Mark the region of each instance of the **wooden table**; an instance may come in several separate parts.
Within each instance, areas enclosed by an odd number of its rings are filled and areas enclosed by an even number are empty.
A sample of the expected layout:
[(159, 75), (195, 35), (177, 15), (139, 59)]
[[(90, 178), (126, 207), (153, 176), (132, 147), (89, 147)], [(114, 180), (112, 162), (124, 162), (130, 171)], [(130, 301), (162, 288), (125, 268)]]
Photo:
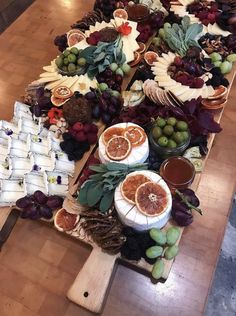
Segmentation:
[[(103, 315), (141, 315), (145, 314), (154, 315), (202, 315), (205, 302), (215, 267), (235, 187), (236, 165), (235, 158), (236, 148), (234, 144), (236, 115), (233, 105), (233, 99), (236, 95), (234, 84), (228, 103), (222, 119), (223, 132), (217, 136), (204, 171), (198, 192), (201, 201), (201, 205), (205, 212), (203, 217), (196, 215), (194, 224), (186, 229), (180, 244), (181, 249), (166, 283), (154, 285), (146, 277), (120, 266), (117, 270)], [(88, 255), (88, 251), (83, 246), (65, 238), (48, 228), (42, 227), (39, 223), (20, 220), (0, 255), (0, 294), (0, 315), (92, 315), (92, 313), (83, 310), (65, 299), (65, 294), (82, 264)], [(24, 87), (40, 73), (41, 67), (53, 58), (57, 52), (52, 43), (53, 38), (67, 30), (70, 25), (92, 7), (94, 1), (79, 1), (37, 0), (15, 23), (0, 36), (0, 100), (1, 118), (9, 120), (12, 116), (13, 102), (23, 93)], [(0, 215), (4, 216), (3, 210)]]

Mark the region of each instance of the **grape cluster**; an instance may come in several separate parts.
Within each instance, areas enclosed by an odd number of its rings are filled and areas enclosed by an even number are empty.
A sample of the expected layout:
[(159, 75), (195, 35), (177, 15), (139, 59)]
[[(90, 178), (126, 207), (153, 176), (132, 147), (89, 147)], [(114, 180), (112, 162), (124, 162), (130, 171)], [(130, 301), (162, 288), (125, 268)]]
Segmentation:
[(54, 41), (54, 45), (58, 47), (59, 51), (63, 52), (68, 46), (67, 38), (66, 34), (62, 34), (64, 35), (59, 35), (55, 37)]
[(69, 133), (79, 142), (87, 142), (90, 144), (95, 144), (97, 140), (98, 127), (94, 124), (90, 124), (86, 123), (87, 124), (83, 124), (80, 122), (78, 122), (73, 125), (73, 126), (69, 128)]
[(229, 85), (229, 81), (224, 76), (222, 73), (220, 68), (219, 67), (215, 67), (210, 71), (212, 75), (212, 78), (207, 81), (206, 84), (207, 85), (211, 85), (215, 88), (221, 85), (228, 87)]
[(151, 14), (149, 19), (148, 22), (139, 24), (138, 25), (137, 29), (140, 33), (137, 39), (137, 41), (139, 41), (145, 43), (148, 41), (148, 40), (154, 33), (156, 31), (163, 26), (164, 22), (164, 13), (160, 11), (158, 11)]
[(90, 145), (87, 141), (79, 142), (71, 135), (72, 134), (68, 132), (63, 134), (62, 133), (63, 140), (60, 144), (61, 149), (68, 155), (68, 158), (71, 162), (72, 160), (76, 161), (81, 160), (83, 156), (85, 152), (86, 152), (90, 149)]
[(103, 72), (99, 74), (98, 73), (97, 80), (100, 83), (106, 83), (109, 88), (116, 91), (121, 92), (121, 87), (123, 80), (123, 75), (121, 74), (117, 74), (110, 69), (108, 68)]
[(21, 217), (23, 218), (27, 218), (35, 220), (40, 218), (51, 219), (53, 215), (53, 211), (58, 208), (62, 207), (63, 199), (62, 197), (55, 195), (47, 197), (42, 191), (36, 190), (32, 196), (26, 196), (17, 200), (16, 202), (16, 206), (21, 209)]
[(105, 125), (111, 123), (112, 119), (118, 115), (121, 109), (122, 105), (122, 100), (119, 94), (117, 91), (113, 91), (109, 89), (106, 89), (106, 90), (102, 92), (97, 90), (95, 90), (88, 92), (85, 96), (87, 100), (91, 103), (92, 107), (92, 116), (95, 120), (101, 119)]
[(94, 7), (95, 11), (97, 9), (101, 10), (103, 14), (107, 17), (111, 17), (113, 12), (116, 8), (116, 5), (117, 1), (115, 0), (96, 0), (95, 3)]
[(49, 91), (45, 90), (44, 91), (44, 87), (36, 87), (28, 90), (28, 92), (26, 89), (26, 93), (23, 100), (24, 103), (29, 105), (30, 106), (30, 110), (34, 116), (39, 117), (47, 113), (50, 108), (52, 107), (51, 98), (51, 94)]
[[(186, 226), (190, 225), (193, 221), (193, 217), (192, 212), (189, 206), (181, 199), (179, 195), (175, 194), (173, 197), (172, 204), (172, 208), (171, 215), (178, 225), (182, 226)], [(183, 194), (186, 199), (192, 206), (197, 207), (198, 207), (200, 203), (194, 191), (190, 189), (183, 189), (178, 191)]]

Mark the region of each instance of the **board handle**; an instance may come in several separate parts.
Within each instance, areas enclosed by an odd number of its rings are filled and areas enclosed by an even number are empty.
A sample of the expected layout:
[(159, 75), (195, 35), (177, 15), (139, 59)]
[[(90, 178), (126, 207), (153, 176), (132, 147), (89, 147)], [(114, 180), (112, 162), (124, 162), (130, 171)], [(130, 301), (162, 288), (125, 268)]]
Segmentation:
[(106, 253), (102, 252), (101, 248), (93, 248), (92, 252), (74, 281), (67, 294), (68, 299), (81, 306), (91, 311), (96, 313), (100, 313), (102, 309), (106, 294), (110, 281), (113, 271), (116, 259), (117, 259), (118, 255), (110, 255)]

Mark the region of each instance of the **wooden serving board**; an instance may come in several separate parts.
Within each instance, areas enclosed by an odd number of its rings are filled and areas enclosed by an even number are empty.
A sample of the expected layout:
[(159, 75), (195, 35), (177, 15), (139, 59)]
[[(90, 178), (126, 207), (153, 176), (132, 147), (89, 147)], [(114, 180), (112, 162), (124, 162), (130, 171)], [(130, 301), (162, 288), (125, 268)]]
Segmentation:
[[(70, 288), (67, 294), (68, 298), (75, 303), (95, 313), (100, 313), (103, 307), (108, 289), (110, 283), (117, 263), (119, 262), (125, 264), (130, 268), (136, 270), (141, 273), (150, 275), (153, 266), (149, 264), (142, 258), (139, 262), (134, 262), (126, 260), (117, 255), (109, 255), (103, 252), (101, 248), (94, 247), (89, 257)], [(164, 282), (168, 277), (174, 260), (165, 260), (165, 268), (162, 279)], [(203, 169), (205, 165), (215, 138), (215, 134), (211, 134), (208, 141), (208, 146), (209, 150), (207, 155), (203, 161)], [(196, 193), (201, 179), (201, 173), (197, 173), (191, 187)], [(227, 77), (230, 81), (229, 93), (236, 73), (236, 69)], [(220, 122), (224, 108), (215, 116), (215, 121)], [(170, 220), (163, 229), (164, 231), (172, 226), (176, 226), (176, 224)], [(180, 227), (181, 232), (178, 240), (176, 244), (178, 245), (181, 239), (185, 227)]]

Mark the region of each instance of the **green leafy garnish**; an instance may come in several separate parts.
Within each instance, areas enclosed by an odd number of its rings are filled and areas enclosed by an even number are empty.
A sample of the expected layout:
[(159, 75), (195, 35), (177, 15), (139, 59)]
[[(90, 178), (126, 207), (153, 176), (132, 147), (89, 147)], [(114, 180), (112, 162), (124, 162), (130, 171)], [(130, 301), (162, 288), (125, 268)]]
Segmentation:
[(198, 35), (202, 32), (203, 28), (204, 27), (200, 24), (196, 23), (192, 24), (190, 24), (190, 19), (188, 16), (184, 16), (182, 20), (180, 25), (175, 23), (170, 28), (164, 29), (165, 35), (164, 39), (172, 50), (178, 53), (181, 57), (185, 56), (188, 49), (193, 46), (200, 47), (196, 39)]
[(80, 57), (81, 57), (85, 58), (88, 65), (87, 72), (88, 76), (92, 79), (93, 78), (99, 73), (103, 72), (111, 63), (123, 64), (125, 62), (126, 58), (122, 50), (122, 43), (120, 35), (114, 42), (98, 42), (97, 46), (90, 46), (86, 48), (80, 53)]
[(84, 183), (80, 189), (78, 196), (78, 200), (82, 205), (86, 205), (90, 207), (97, 206), (100, 211), (104, 213), (108, 211), (111, 206), (113, 202), (115, 189), (121, 181), (123, 181), (128, 174), (134, 171), (142, 170), (146, 170), (149, 166), (146, 164), (137, 164), (129, 166), (125, 164), (112, 162), (107, 164), (101, 164), (93, 165), (88, 168), (96, 172), (96, 174), (91, 175), (88, 180)]

